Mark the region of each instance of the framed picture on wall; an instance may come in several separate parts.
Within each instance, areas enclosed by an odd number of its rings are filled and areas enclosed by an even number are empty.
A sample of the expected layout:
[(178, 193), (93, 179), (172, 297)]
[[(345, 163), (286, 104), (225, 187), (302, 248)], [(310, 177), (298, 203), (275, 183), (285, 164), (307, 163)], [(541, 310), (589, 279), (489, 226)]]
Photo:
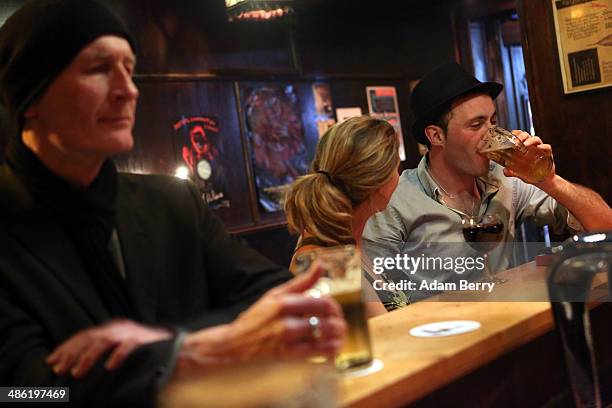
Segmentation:
[(146, 81), (138, 84), (140, 92), (136, 124), (134, 129), (135, 147), (129, 155), (115, 158), (120, 171), (147, 174), (164, 174), (192, 180), (198, 188), (201, 198), (221, 219), (229, 231), (235, 231), (255, 227), (255, 222), (251, 208), (250, 188), (241, 140), (239, 119), (234, 94), (234, 84), (230, 81), (191, 82), (179, 81)]
[(315, 106), (315, 117), (319, 137), (322, 137), (336, 122), (333, 115), (333, 104), (331, 95), (331, 91), (329, 83), (323, 82), (316, 82), (312, 84), (312, 88)]
[(402, 161), (406, 160), (405, 150), (403, 140), (399, 110), (398, 106), (396, 88), (393, 86), (368, 86), (366, 89), (367, 99), (370, 116), (386, 120), (395, 128), (400, 142), (399, 153), (401, 162)]
[(199, 188), (202, 198), (212, 210), (217, 210), (223, 208), (231, 208), (231, 203), (228, 192), (228, 160), (222, 160), (221, 154), (224, 150), (224, 141), (220, 131), (220, 123), (216, 117), (204, 114), (183, 115), (174, 122), (172, 126), (175, 132), (175, 144), (182, 160), (181, 166), (177, 167), (175, 175), (182, 178), (191, 178)]
[(612, 0), (552, 0), (552, 4), (559, 56), (564, 88), (566, 94), (612, 86)]
[(307, 173), (310, 159), (308, 153), (300, 103), (295, 84), (274, 83), (245, 82), (240, 84), (240, 95), (248, 146), (250, 154), (258, 202), (267, 214), (283, 210), (283, 197), (290, 186), (300, 175)]

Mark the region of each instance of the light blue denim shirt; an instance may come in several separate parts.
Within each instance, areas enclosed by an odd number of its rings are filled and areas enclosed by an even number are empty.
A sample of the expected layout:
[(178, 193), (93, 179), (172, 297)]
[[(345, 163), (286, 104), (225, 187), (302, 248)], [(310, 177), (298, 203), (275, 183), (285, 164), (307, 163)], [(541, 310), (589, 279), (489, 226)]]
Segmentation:
[[(368, 258), (372, 260), (377, 257), (395, 257), (399, 255), (420, 256), (441, 255), (451, 257), (471, 256), (475, 258), (479, 254), (466, 245), (462, 230), (460, 212), (449, 208), (440, 202), (441, 190), (427, 170), (427, 156), (424, 156), (416, 169), (410, 169), (403, 172), (398, 185), (386, 210), (370, 218), (364, 231), (362, 244)], [(559, 233), (569, 226), (571, 230), (578, 230), (582, 227), (566, 209), (541, 190), (516, 178), (509, 178), (503, 175), (503, 168), (492, 161), (489, 174), (476, 180), (482, 199), (478, 214), (498, 214), (504, 224), (502, 245), (498, 245), (489, 255), (489, 263), (492, 271), (506, 270), (511, 266), (516, 224), (526, 217), (533, 217), (539, 225), (547, 224), (555, 231)], [(418, 282), (424, 279), (433, 279), (432, 272), (397, 270), (389, 274), (395, 281), (399, 277)], [(454, 276), (435, 276), (444, 280)]]

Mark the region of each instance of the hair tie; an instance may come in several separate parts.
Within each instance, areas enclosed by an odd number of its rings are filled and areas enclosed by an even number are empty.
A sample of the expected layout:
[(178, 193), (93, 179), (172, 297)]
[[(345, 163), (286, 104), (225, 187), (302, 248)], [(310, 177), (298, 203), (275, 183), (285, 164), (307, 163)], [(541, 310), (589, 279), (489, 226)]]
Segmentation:
[(332, 181), (332, 177), (327, 171), (319, 170), (317, 171), (316, 172), (316, 173), (325, 175), (331, 183)]
[(335, 187), (339, 190), (350, 200), (353, 205), (355, 205), (355, 203), (353, 199), (349, 193), (349, 191), (345, 183), (342, 181), (333, 176), (329, 173), (327, 171), (321, 170), (317, 170), (316, 173), (325, 175), (329, 182)]

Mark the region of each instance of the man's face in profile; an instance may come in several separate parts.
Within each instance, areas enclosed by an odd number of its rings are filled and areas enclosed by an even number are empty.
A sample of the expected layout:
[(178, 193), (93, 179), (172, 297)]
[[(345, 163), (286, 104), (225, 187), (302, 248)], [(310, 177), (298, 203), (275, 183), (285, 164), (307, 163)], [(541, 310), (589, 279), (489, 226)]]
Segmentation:
[(497, 121), (496, 109), (491, 96), (484, 94), (476, 94), (457, 99), (451, 106), (452, 112), (451, 118), (448, 123), (445, 146), (443, 151), (445, 160), (460, 173), (474, 177), (478, 177), (486, 175), (489, 169), (489, 160), (477, 152), (478, 143), (487, 129)]
[(105, 157), (129, 151), (133, 145), (132, 129), (134, 124), (136, 103), (138, 95), (138, 90), (133, 82), (132, 77), (135, 65), (135, 57), (128, 42), (120, 37), (108, 35), (99, 37), (82, 50), (51, 84), (41, 98), (30, 106), (25, 113), (26, 125), (41, 134), (48, 135), (49, 142), (64, 154), (86, 157)]

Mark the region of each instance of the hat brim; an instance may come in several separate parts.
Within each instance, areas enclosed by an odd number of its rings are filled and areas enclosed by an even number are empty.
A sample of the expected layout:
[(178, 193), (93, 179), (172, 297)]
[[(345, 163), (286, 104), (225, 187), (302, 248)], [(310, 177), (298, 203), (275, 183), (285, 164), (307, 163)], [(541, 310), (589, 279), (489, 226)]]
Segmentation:
[(464, 90), (458, 94), (450, 97), (444, 100), (439, 103), (425, 114), (418, 118), (414, 123), (412, 127), (413, 135), (418, 142), (427, 145), (428, 143), (426, 135), (425, 137), (424, 129), (442, 113), (453, 100), (467, 94), (478, 93), (488, 94), (494, 100), (500, 94), (503, 89), (503, 85), (495, 82), (485, 82)]

